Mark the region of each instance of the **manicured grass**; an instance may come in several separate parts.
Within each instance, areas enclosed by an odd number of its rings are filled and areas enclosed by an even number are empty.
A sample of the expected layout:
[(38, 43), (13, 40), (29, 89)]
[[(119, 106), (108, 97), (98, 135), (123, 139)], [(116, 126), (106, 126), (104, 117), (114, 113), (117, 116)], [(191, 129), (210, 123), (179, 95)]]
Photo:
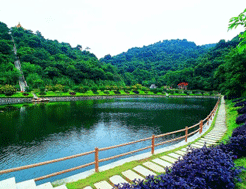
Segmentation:
[(5, 94), (0, 94), (0, 98), (33, 98), (33, 96), (30, 92), (28, 96), (24, 96), (23, 93), (19, 92), (16, 93), (10, 96), (6, 96)]
[[(231, 136), (234, 129), (240, 126), (241, 125), (236, 124), (236, 119), (238, 115), (237, 110), (241, 107), (234, 107), (235, 102), (234, 104), (231, 100), (226, 100), (226, 121), (227, 129), (228, 129), (226, 133), (222, 139), (223, 143), (224, 142), (229, 139), (230, 135)], [(236, 189), (246, 189), (246, 169), (245, 171), (244, 169), (240, 175), (241, 180), (242, 178), (242, 182), (240, 182), (236, 184)], [(246, 168), (246, 157), (241, 157), (243, 158), (237, 159), (233, 162), (238, 166), (244, 166), (242, 167)]]
[(236, 124), (236, 117), (238, 116), (237, 109), (239, 109), (238, 107), (234, 107), (235, 102), (234, 104), (231, 100), (226, 100), (226, 119), (227, 131), (223, 138), (222, 137), (222, 141), (226, 141), (232, 134), (233, 130), (239, 126), (240, 125)]
[[(241, 174), (240, 172), (240, 177), (242, 181), (242, 182), (237, 183), (236, 185), (236, 189), (246, 189), (246, 170), (243, 170)], [(245, 168), (246, 168), (246, 158), (244, 157), (245, 158), (241, 158), (234, 161), (234, 162), (236, 165), (237, 166), (241, 166)]]

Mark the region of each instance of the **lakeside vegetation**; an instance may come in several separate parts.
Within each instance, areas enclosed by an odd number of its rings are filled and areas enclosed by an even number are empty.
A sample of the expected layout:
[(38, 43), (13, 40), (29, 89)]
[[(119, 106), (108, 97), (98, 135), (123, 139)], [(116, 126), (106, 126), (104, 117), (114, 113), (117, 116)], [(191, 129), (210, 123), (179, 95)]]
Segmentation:
[[(13, 51), (14, 44), (11, 38), (12, 34), (17, 50), (17, 55), (21, 62), (21, 68), (25, 78), (29, 87), (28, 91), (44, 88), (48, 91), (50, 86), (63, 85), (65, 90), (73, 90), (77, 92), (75, 88), (87, 88), (101, 90), (100, 88), (112, 87), (122, 88), (139, 84), (147, 88), (154, 83), (159, 89), (164, 87), (175, 89), (179, 83), (188, 82), (188, 89), (193, 90), (212, 91), (216, 90), (225, 95), (234, 96), (246, 95), (245, 75), (246, 69), (246, 52), (244, 48), (245, 42), (245, 31), (229, 41), (221, 40), (216, 44), (209, 44), (201, 46), (197, 46), (194, 42), (190, 42), (185, 39), (169, 40), (161, 41), (147, 46), (131, 48), (127, 51), (115, 56), (107, 55), (103, 58), (99, 60), (95, 55), (83, 49), (81, 44), (74, 47), (67, 43), (46, 39), (42, 35), (40, 31), (33, 32), (22, 27), (16, 27), (8, 28), (5, 23), (0, 22), (0, 88), (8, 84), (13, 86), (18, 92), (20, 89), (18, 83), (18, 79), (21, 73), (15, 67), (13, 63), (16, 58)], [(242, 24), (245, 28), (245, 11), (237, 17), (233, 17), (230, 21), (229, 30)]]

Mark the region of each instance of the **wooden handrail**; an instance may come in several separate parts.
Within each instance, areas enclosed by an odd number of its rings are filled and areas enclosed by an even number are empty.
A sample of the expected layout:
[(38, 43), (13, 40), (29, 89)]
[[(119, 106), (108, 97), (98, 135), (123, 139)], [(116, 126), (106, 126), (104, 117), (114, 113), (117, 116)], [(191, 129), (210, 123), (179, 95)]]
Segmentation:
[(105, 147), (98, 150), (101, 151), (103, 151), (111, 149), (120, 147), (133, 144), (140, 142), (147, 141), (145, 140), (150, 140), (153, 138), (151, 137), (147, 137), (149, 138), (142, 139), (135, 141), (130, 142), (122, 144), (109, 147)]
[(1, 170), (0, 173), (1, 174), (3, 174), (11, 172), (19, 171), (25, 169), (33, 168), (35, 167), (44, 165), (53, 163), (62, 161), (75, 158), (82, 156), (88, 155), (93, 153), (96, 151), (91, 151), (83, 153), (70, 156), (69, 156), (62, 158), (52, 160), (39, 163), (23, 166), (15, 168), (13, 168), (5, 170)]
[[(37, 178), (33, 179), (36, 181), (48, 178), (79, 169), (92, 165), (95, 165), (95, 172), (99, 172), (99, 163), (102, 162), (114, 159), (141, 151), (151, 148), (151, 153), (154, 154), (154, 147), (162, 145), (166, 143), (175, 141), (181, 139), (185, 138), (185, 142), (187, 142), (188, 136), (192, 135), (198, 132), (201, 133), (203, 128), (203, 123), (207, 120), (207, 124), (212, 117), (217, 109), (220, 101), (220, 97), (218, 100), (215, 106), (208, 116), (205, 119), (194, 125), (189, 127), (175, 131), (158, 135), (152, 135), (152, 137), (150, 137), (126, 143), (108, 147), (100, 148), (95, 148), (95, 150), (78, 154), (61, 158), (56, 159), (44, 162), (28, 165), (10, 169), (0, 171), (0, 174), (3, 174), (11, 172), (19, 171), (25, 169), (33, 168), (35, 167), (53, 163), (62, 161), (87, 155), (94, 153), (95, 155), (95, 161), (93, 162), (82, 165), (72, 168), (57, 172)], [(98, 155), (100, 151), (103, 151), (120, 147), (133, 144), (140, 142), (147, 141), (147, 140), (151, 140), (151, 146), (149, 146), (139, 149), (124, 153), (110, 157), (102, 159), (101, 158), (100, 160)], [(185, 132), (185, 135), (169, 140), (165, 141), (155, 144), (155, 138), (158, 138), (166, 136), (173, 134), (179, 133), (180, 132)], [(197, 126), (199, 126), (200, 127), (196, 130), (190, 133), (188, 133), (189, 130)]]

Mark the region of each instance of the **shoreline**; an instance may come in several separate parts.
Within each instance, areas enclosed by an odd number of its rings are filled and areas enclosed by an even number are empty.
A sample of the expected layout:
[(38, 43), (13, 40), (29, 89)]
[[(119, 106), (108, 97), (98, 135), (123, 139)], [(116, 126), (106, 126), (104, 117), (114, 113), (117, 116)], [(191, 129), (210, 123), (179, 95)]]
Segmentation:
[[(50, 100), (48, 101), (50, 102), (54, 102), (73, 101), (91, 100), (104, 99), (125, 98), (219, 98), (219, 96), (188, 96), (190, 95), (185, 96), (179, 95), (181, 96), (176, 95), (172, 95), (168, 96), (164, 95), (106, 95), (108, 96), (101, 95), (103, 96), (76, 96), (58, 97), (60, 96), (54, 97), (43, 97)], [(0, 106), (2, 105), (15, 104), (28, 103), (32, 103), (32, 99), (34, 98), (16, 98), (12, 97), (14, 98), (0, 98)]]

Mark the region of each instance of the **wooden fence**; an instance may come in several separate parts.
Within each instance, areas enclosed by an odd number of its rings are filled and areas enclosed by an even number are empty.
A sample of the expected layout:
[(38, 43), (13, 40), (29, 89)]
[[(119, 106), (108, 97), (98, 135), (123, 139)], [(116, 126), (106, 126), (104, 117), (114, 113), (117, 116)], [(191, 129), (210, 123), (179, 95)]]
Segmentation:
[[(95, 161), (82, 165), (72, 168), (57, 172), (47, 175), (33, 179), (36, 181), (41, 180), (62, 174), (80, 169), (91, 165), (95, 165), (95, 172), (99, 172), (99, 163), (110, 160), (118, 158), (124, 156), (142, 151), (147, 149), (151, 149), (151, 153), (154, 154), (155, 148), (157, 146), (159, 146), (167, 143), (176, 141), (181, 139), (185, 139), (185, 142), (187, 142), (189, 136), (194, 134), (198, 132), (202, 133), (203, 128), (205, 121), (208, 125), (211, 120), (212, 122), (212, 117), (214, 116), (220, 101), (220, 98), (219, 98), (214, 108), (206, 118), (198, 123), (192, 126), (182, 129), (175, 131), (158, 135), (153, 135), (150, 137), (122, 144), (109, 147), (101, 148), (100, 149), (96, 147), (93, 151), (86, 152), (74, 155), (56, 159), (39, 163), (9, 169), (3, 170), (0, 171), (0, 174), (4, 174), (8, 173), (22, 170), (36, 167), (62, 161), (79, 157), (95, 153)], [(99, 152), (121, 147), (134, 144), (145, 141), (149, 141), (147, 140), (151, 140), (151, 145), (143, 148), (124, 153), (110, 157), (102, 159), (99, 159)], [(182, 136), (165, 141), (155, 144), (155, 139), (174, 134), (181, 133), (179, 132), (183, 132), (186, 133)], [(195, 127), (199, 127), (197, 129), (189, 133), (189, 130), (195, 128)]]

